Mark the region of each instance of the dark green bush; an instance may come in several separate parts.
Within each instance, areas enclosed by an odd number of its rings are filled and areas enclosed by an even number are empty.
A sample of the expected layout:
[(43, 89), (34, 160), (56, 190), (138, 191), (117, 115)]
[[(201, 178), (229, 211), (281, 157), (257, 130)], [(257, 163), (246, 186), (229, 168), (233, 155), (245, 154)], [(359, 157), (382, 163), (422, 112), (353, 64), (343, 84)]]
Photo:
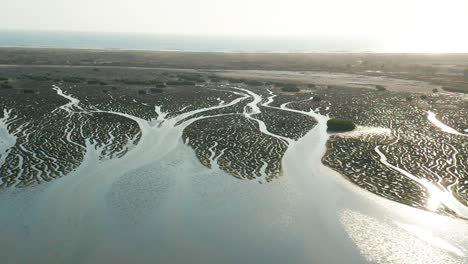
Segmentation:
[(89, 80), (88, 79), (87, 84), (92, 85), (94, 85), (99, 84), (99, 80)]
[(468, 87), (443, 87), (442, 89), (446, 91), (459, 93), (463, 93), (468, 94)]
[(281, 90), (284, 92), (298, 92), (301, 90), (296, 86), (284, 86), (286, 87), (282, 87)]
[(152, 93), (163, 93), (164, 90), (157, 88), (151, 88), (150, 91)]
[(114, 81), (119, 82), (121, 82), (128, 85), (150, 85), (158, 81), (152, 80), (143, 80), (125, 79), (117, 79)]
[(31, 80), (38, 81), (48, 81), (53, 79), (47, 76), (43, 76), (29, 75), (25, 74), (24, 76), (23, 74), (23, 77)]
[(179, 79), (181, 80), (190, 81), (188, 82), (202, 83), (206, 81), (201, 75), (197, 74), (182, 74), (184, 75), (179, 75)]
[(376, 89), (379, 91), (385, 91), (386, 89), (384, 86), (380, 85), (376, 85)]
[(333, 131), (337, 132), (350, 131), (354, 129), (356, 127), (352, 120), (348, 119), (337, 118), (333, 118), (327, 121), (327, 123), (328, 131)]
[(79, 83), (85, 80), (84, 78), (80, 77), (66, 76), (68, 77), (63, 77), (62, 81), (63, 80), (65, 82), (75, 83)]
[(167, 85), (180, 86), (192, 86), (196, 85), (196, 83), (189, 81), (171, 81), (167, 82)]
[(28, 89), (24, 89), (23, 92), (25, 94), (33, 94), (36, 92), (34, 90)]
[(255, 86), (260, 86), (264, 85), (264, 83), (260, 81), (254, 80), (243, 80), (244, 83), (248, 85)]
[(229, 79), (227, 80), (231, 83), (241, 83), (244, 81), (241, 79), (235, 79), (231, 78), (233, 79)]
[(3, 89), (12, 89), (13, 87), (12, 85), (6, 82), (5, 82), (1, 84), (0, 83), (0, 88)]

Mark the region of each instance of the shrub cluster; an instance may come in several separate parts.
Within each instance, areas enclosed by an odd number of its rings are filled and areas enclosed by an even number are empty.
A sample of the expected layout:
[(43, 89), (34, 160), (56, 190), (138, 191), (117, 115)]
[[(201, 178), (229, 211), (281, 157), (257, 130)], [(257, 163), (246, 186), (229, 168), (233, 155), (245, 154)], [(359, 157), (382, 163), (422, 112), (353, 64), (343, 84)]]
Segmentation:
[(349, 131), (353, 130), (356, 127), (352, 120), (348, 119), (338, 118), (333, 118), (327, 121), (327, 126), (329, 131), (334, 131), (338, 132)]

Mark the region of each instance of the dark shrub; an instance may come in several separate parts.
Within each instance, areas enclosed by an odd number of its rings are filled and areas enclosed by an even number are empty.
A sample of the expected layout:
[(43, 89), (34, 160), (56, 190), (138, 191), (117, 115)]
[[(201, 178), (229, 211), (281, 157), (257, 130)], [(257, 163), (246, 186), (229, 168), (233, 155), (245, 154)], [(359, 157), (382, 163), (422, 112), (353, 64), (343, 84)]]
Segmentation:
[(296, 86), (285, 86), (280, 89), (284, 92), (298, 92), (301, 90)]
[(254, 80), (244, 80), (243, 82), (248, 85), (255, 86), (260, 86), (264, 85), (264, 83), (260, 81)]
[(376, 85), (376, 87), (375, 88), (379, 91), (385, 91), (386, 89), (384, 86), (380, 85)]
[(210, 76), (209, 78), (211, 82), (221, 82), (222, 80), (222, 78), (215, 76)]
[(43, 76), (29, 75), (23, 75), (23, 77), (24, 77), (31, 80), (38, 81), (47, 81), (53, 79), (47, 76)]
[(407, 98), (406, 96), (406, 101), (410, 101), (408, 102), (412, 101), (412, 97), (408, 96)]
[(4, 77), (0, 77), (0, 81), (8, 81), (8, 78)]
[(300, 90), (296, 84), (292, 83), (277, 83), (274, 85), (281, 87), (281, 90), (285, 92), (299, 92)]
[(428, 98), (428, 96), (426, 95), (421, 95), (420, 98), (424, 100), (427, 100)]
[(24, 89), (23, 92), (25, 94), (33, 94), (36, 92), (34, 90), (26, 89)]
[(99, 84), (99, 80), (89, 80), (88, 79), (87, 84), (92, 85), (94, 85)]
[(83, 79), (85, 78), (79, 77), (75, 77), (69, 76), (67, 77), (63, 77), (63, 81), (66, 82), (75, 83), (79, 83), (85, 80)]
[(227, 80), (231, 83), (241, 83), (244, 81), (241, 79), (229, 79)]
[(3, 89), (12, 89), (13, 87), (12, 85), (6, 82), (5, 82), (1, 84), (0, 83), (0, 88)]
[(463, 93), (468, 94), (468, 87), (443, 87), (442, 89), (446, 91), (459, 93)]
[(143, 95), (147, 94), (147, 91), (145, 90), (138, 90), (138, 94)]
[(197, 74), (185, 74), (183, 75), (179, 75), (179, 79), (192, 82), (198, 83), (202, 83), (206, 81), (201, 75)]
[(348, 119), (337, 118), (333, 118), (327, 121), (327, 123), (328, 131), (337, 132), (350, 131), (354, 129), (356, 127), (352, 120)]
[(163, 93), (163, 90), (158, 88), (152, 88), (151, 87), (150, 92), (154, 94), (155, 93)]
[(316, 88), (316, 85), (314, 84), (308, 84), (307, 86), (310, 88)]
[(209, 77), (211, 82), (221, 82), (222, 80), (222, 79), (216, 76), (211, 76)]
[(437, 87), (436, 89), (435, 87), (432, 91), (433, 93), (437, 93), (438, 91)]
[(171, 81), (167, 82), (167, 85), (180, 86), (192, 86), (196, 85), (196, 83), (189, 81)]
[(320, 102), (322, 99), (322, 98), (318, 96), (314, 96), (312, 99), (312, 101), (316, 102)]
[(124, 79), (117, 79), (114, 81), (119, 82), (121, 82), (125, 84), (132, 85), (150, 85), (154, 82), (156, 81), (152, 80), (142, 80)]

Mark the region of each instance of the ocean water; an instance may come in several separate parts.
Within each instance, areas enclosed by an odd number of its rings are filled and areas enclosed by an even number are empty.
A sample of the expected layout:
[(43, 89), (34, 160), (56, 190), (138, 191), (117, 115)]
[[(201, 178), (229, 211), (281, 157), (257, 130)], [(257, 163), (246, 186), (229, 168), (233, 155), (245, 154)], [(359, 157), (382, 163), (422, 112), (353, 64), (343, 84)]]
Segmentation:
[(289, 37), (261, 37), (251, 36), (247, 37), (231, 36), (216, 37), (210, 36), (189, 36), (122, 33), (56, 32), (7, 31), (0, 31), (0, 47), (56, 48), (106, 49), (133, 50), (189, 51), (212, 52), (378, 52), (382, 50), (378, 40), (347, 37), (319, 37), (311, 38)]

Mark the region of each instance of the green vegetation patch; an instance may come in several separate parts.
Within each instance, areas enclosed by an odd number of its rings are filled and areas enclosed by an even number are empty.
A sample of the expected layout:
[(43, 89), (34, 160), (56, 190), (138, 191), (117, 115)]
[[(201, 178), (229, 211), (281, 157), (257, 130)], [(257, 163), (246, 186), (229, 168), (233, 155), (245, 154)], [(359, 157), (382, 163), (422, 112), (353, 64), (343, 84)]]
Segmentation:
[(442, 89), (446, 91), (452, 92), (463, 93), (468, 94), (468, 87), (443, 87)]
[(327, 121), (328, 132), (329, 131), (336, 132), (351, 131), (355, 129), (356, 127), (352, 120), (348, 119), (338, 118), (333, 118)]
[(85, 79), (81, 77), (67, 76), (62, 78), (64, 82), (75, 83), (79, 83), (84, 81)]
[(284, 92), (298, 92), (301, 90), (298, 87), (294, 86), (284, 86), (286, 87), (282, 87), (281, 90)]
[(192, 86), (196, 85), (196, 83), (191, 81), (171, 81), (167, 82), (167, 85), (176, 86)]
[(12, 89), (13, 87), (12, 85), (7, 82), (3, 82), (5, 83), (1, 83), (0, 86), (1, 89)]
[(386, 91), (386, 88), (384, 86), (380, 85), (376, 85), (376, 87), (375, 88), (379, 91)]

